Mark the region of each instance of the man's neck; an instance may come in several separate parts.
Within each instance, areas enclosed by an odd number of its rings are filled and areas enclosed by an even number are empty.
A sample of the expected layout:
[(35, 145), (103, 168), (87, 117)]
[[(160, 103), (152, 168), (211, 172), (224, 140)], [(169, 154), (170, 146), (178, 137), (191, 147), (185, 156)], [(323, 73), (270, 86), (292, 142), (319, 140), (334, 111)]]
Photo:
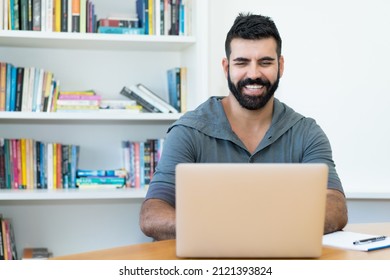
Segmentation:
[(266, 105), (262, 108), (258, 110), (250, 110), (243, 108), (232, 94), (223, 99), (222, 103), (224, 110), (229, 122), (232, 129), (245, 145), (252, 154), (256, 148), (261, 141), (271, 125), (273, 112), (274, 97), (272, 97)]

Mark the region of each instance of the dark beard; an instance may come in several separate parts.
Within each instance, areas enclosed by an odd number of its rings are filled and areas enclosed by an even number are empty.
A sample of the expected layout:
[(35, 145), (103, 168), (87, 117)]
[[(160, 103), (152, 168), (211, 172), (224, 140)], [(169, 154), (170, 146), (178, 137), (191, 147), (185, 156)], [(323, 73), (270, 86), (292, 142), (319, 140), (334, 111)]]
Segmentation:
[[(230, 75), (230, 71), (228, 71), (228, 85), (229, 89), (243, 108), (250, 110), (257, 110), (263, 108), (268, 102), (274, 94), (278, 87), (280, 76), (278, 71), (277, 80), (272, 84), (267, 80), (259, 78), (254, 80), (249, 78), (238, 82), (236, 87), (231, 80)], [(265, 86), (266, 90), (263, 95), (258, 96), (254, 96), (242, 94), (242, 88), (247, 85), (258, 85)]]

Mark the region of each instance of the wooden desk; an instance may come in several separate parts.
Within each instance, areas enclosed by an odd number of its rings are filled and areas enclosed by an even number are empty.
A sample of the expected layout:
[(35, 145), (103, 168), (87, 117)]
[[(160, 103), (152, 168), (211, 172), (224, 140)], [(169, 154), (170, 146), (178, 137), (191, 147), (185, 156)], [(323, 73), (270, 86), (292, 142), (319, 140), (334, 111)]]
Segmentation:
[[(58, 260), (177, 260), (175, 249), (176, 244), (174, 239), (165, 241), (154, 242), (132, 245), (109, 249), (52, 258)], [(331, 248), (325, 246), (323, 249), (322, 256), (318, 259), (323, 260), (386, 260), (390, 259), (390, 248), (380, 250), (376, 251), (366, 252), (348, 250), (344, 250)], [(390, 223), (380, 223), (376, 224), (351, 224), (346, 227), (345, 230), (378, 235), (386, 235), (390, 236)]]

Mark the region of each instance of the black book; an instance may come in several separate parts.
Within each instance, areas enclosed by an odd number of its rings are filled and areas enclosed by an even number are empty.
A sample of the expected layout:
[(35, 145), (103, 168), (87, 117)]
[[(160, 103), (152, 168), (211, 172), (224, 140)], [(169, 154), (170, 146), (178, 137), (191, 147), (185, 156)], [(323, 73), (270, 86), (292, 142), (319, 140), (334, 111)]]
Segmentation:
[(146, 110), (144, 111), (156, 113), (161, 113), (161, 111), (157, 108), (155, 107), (140, 96), (133, 91), (126, 87), (122, 87), (124, 88), (120, 91), (120, 94), (129, 98), (130, 99), (134, 100)]
[(17, 70), (17, 77), (16, 92), (15, 111), (21, 111), (22, 105), (22, 98), (23, 88), (23, 84), (24, 68), (22, 67), (18, 67)]

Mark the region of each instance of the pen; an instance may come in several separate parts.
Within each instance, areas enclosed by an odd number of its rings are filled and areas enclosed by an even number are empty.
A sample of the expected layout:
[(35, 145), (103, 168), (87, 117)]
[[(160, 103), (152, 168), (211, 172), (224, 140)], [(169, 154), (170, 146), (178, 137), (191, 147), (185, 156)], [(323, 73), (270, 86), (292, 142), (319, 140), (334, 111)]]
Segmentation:
[(381, 241), (386, 239), (386, 236), (377, 236), (379, 237), (375, 237), (366, 239), (358, 240), (353, 242), (354, 245), (360, 245), (374, 242)]

